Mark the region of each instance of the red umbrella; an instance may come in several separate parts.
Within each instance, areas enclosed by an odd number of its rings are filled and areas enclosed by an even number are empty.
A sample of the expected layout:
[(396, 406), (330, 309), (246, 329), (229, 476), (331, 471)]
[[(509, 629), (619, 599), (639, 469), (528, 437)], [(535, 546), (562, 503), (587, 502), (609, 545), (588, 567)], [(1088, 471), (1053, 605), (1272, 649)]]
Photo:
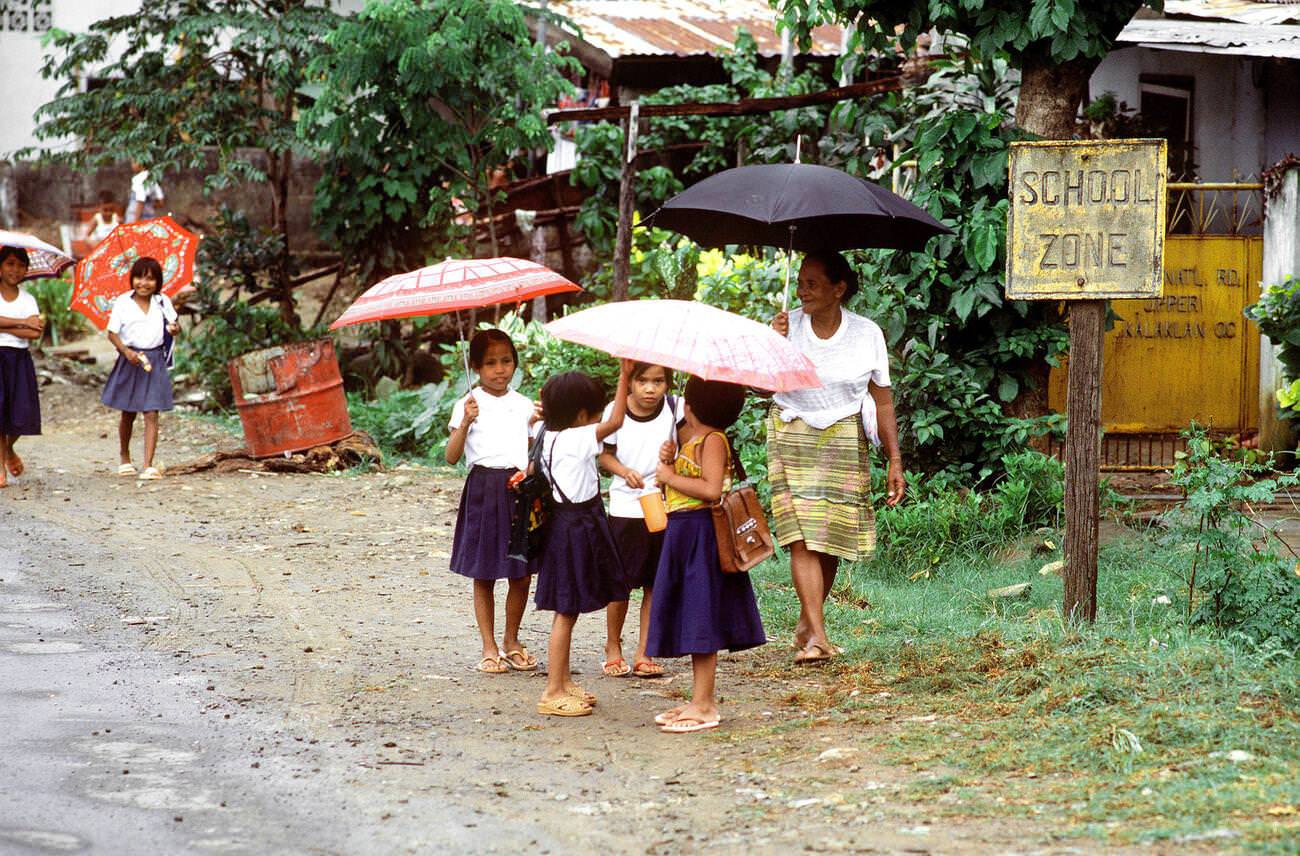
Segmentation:
[(417, 316), (426, 316), (509, 303), (519, 303), (539, 296), (582, 290), (575, 283), (539, 264), (518, 258), (493, 258), (468, 260), (453, 260), (387, 278), (369, 288), (330, 326), (331, 331), (347, 325)]
[(592, 347), (612, 355), (681, 370), (708, 380), (718, 380), (774, 391), (782, 391), (821, 386), (814, 364), (784, 337), (759, 322), (702, 303), (673, 300), (643, 300), (612, 303), (585, 309), (545, 325), (556, 338)]
[(192, 281), (199, 237), (181, 227), (169, 216), (119, 225), (84, 258), (75, 267), (75, 283), (70, 308), (82, 313), (101, 330), (106, 328), (114, 299), (130, 289), (129, 272), (134, 262), (141, 257), (150, 257), (159, 262), (163, 273), (162, 294), (173, 295)]

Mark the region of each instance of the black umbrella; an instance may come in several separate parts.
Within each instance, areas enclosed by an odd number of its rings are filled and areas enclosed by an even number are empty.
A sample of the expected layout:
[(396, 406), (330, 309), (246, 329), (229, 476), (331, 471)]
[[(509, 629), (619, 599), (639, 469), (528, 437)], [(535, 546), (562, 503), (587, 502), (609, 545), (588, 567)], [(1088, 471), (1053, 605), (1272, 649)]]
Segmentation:
[(819, 165), (796, 163), (746, 166), (726, 170), (701, 181), (671, 199), (646, 220), (645, 224), (678, 231), (705, 247), (721, 247), (737, 244), (762, 245), (804, 251), (836, 251), (857, 248), (890, 248), (914, 251), (922, 249), (930, 237), (952, 231), (913, 203), (877, 185), (835, 169)]

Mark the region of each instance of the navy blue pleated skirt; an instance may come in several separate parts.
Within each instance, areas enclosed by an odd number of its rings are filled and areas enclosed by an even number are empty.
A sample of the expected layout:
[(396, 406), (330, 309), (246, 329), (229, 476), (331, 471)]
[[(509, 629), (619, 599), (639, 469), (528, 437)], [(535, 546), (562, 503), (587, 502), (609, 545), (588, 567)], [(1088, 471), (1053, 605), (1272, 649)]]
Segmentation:
[(11, 435), (39, 435), (41, 431), (41, 422), (38, 387), (33, 361), (30, 352), (27, 348), (0, 346), (0, 433)]
[(100, 399), (105, 405), (124, 412), (139, 413), (173, 410), (173, 389), (161, 346), (157, 348), (136, 350), (147, 357), (152, 367), (152, 371), (145, 371), (142, 367), (132, 363), (120, 354), (109, 376)]
[(538, 575), (535, 597), (536, 608), (573, 616), (602, 609), (612, 602), (628, 599), (628, 591), (623, 582), (622, 564), (600, 496), (578, 503), (556, 503), (547, 524), (540, 553), (530, 564)]
[(719, 565), (716, 540), (710, 509), (705, 508), (669, 513), (664, 546), (654, 584), (646, 654), (653, 657), (673, 657), (694, 654), (711, 654), (721, 650), (738, 651), (763, 645), (766, 639), (749, 575), (745, 573), (723, 574)]
[(449, 568), (457, 574), (479, 580), (513, 579), (527, 576), (530, 572), (525, 562), (507, 557), (510, 531), (513, 495), (506, 484), (516, 469), (475, 466), (470, 469), (461, 495)]
[(653, 586), (664, 542), (664, 532), (649, 532), (643, 519), (610, 516), (610, 526), (622, 560), (624, 576), (623, 581), (628, 590), (639, 588), (649, 588)]

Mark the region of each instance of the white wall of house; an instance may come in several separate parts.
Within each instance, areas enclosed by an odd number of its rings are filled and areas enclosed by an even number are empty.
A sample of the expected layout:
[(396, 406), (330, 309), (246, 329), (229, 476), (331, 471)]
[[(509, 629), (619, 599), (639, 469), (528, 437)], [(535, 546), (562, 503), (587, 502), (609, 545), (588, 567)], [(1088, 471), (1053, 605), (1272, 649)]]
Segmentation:
[[(0, 13), (0, 68), (0, 84), (3, 88), (4, 119), (0, 121), (0, 160), (8, 159), (16, 150), (39, 144), (34, 134), (36, 123), (34, 113), (43, 104), (55, 97), (62, 81), (46, 80), (39, 75), (45, 59), (42, 40), (46, 32), (32, 28), (36, 18), (57, 28), (74, 32), (85, 32), (94, 21), (117, 15), (127, 15), (138, 11), (146, 0), (10, 0), (9, 8), (34, 9), (34, 14), (27, 17), (25, 30), (10, 29), (4, 13)], [(364, 5), (364, 0), (328, 0), (332, 8), (342, 13), (356, 12)]]
[(1258, 176), (1261, 170), (1277, 162), (1289, 151), (1300, 149), (1300, 63), (1264, 60), (1252, 58), (1132, 47), (1113, 51), (1103, 61), (1091, 79), (1090, 90), (1094, 98), (1110, 90), (1133, 110), (1141, 107), (1140, 83), (1142, 75), (1184, 76), (1193, 79), (1193, 139), (1198, 178), (1205, 181), (1225, 181)]

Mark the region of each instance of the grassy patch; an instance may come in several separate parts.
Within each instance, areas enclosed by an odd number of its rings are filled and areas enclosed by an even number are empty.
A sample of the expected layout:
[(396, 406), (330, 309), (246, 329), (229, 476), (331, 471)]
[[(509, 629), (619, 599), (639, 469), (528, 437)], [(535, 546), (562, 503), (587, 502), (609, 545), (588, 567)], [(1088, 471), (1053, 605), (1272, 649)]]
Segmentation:
[[(936, 812), (1032, 814), (1053, 817), (1064, 831), (1119, 843), (1190, 837), (1271, 852), (1297, 852), (1300, 822), (1300, 678), (1294, 653), (1184, 623), (1178, 601), (1179, 581), (1170, 570), (1187, 561), (1187, 554), (1140, 533), (1105, 546), (1101, 560), (1098, 621), (1091, 627), (1073, 627), (1060, 617), (1061, 580), (1037, 572), (1055, 554), (1031, 550), (1059, 540), (1040, 537), (998, 560), (974, 553), (948, 556), (919, 576), (876, 561), (843, 574), (826, 608), (831, 637), (847, 651), (822, 688), (786, 699), (815, 717), (831, 714), (878, 729), (889, 760), (952, 773), (922, 787), (954, 796), (935, 804)], [(752, 574), (773, 644), (786, 644), (799, 611), (785, 561), (772, 560)], [(1008, 600), (990, 598), (987, 590), (1022, 582), (1033, 583), (1027, 596)]]

